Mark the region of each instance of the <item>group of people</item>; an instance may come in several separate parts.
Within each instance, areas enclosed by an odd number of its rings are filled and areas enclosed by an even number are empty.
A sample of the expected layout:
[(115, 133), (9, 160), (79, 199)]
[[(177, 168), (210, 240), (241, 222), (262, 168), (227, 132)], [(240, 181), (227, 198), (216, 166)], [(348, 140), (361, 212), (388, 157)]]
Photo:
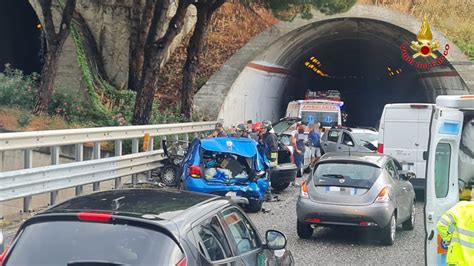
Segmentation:
[[(292, 136), (291, 141), (293, 147), (294, 153), (294, 160), (298, 170), (297, 176), (300, 177), (302, 176), (304, 160), (304, 157), (306, 150), (307, 145), (310, 148), (312, 161), (310, 162), (312, 167), (318, 161), (321, 156), (321, 147), (320, 142), (323, 131), (324, 133), (324, 128), (318, 123), (314, 124), (310, 124), (307, 126), (303, 123), (297, 123), (296, 130), (292, 132)], [(305, 133), (308, 131), (308, 134)]]

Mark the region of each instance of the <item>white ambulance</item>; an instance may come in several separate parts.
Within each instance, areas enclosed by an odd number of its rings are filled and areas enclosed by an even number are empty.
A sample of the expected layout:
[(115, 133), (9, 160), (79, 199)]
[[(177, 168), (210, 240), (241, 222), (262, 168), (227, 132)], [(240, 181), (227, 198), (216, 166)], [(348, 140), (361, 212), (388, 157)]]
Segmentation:
[(342, 125), (341, 107), (342, 107), (344, 103), (340, 101), (313, 99), (311, 100), (303, 100), (293, 101), (289, 103), (287, 108), (286, 117), (295, 117), (300, 118), (302, 122), (309, 124), (314, 124), (318, 122), (324, 127), (328, 129), (334, 126), (338, 126)]
[(472, 186), (474, 179), (474, 160), (473, 156), (474, 146), (474, 94), (464, 96), (439, 96), (432, 111), (429, 128), (428, 147), (424, 155), (426, 162), (425, 218), (426, 242), (425, 247), (426, 265), (446, 265), (446, 257), (447, 245), (442, 241), (436, 229), (436, 225), (442, 215), (459, 201), (459, 186)]

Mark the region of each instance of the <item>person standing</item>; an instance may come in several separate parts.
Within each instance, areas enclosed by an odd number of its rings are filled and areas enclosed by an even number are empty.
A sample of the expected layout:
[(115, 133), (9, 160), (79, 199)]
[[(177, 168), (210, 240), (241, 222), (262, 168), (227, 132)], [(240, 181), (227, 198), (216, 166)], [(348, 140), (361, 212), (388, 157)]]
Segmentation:
[(304, 156), (304, 155), (306, 148), (305, 142), (306, 142), (305, 128), (305, 124), (299, 123), (298, 125), (297, 123), (297, 128), (294, 132), (293, 130), (292, 139), (291, 143), (292, 142), (294, 153), (294, 159), (297, 169), (297, 177), (302, 177), (303, 172)]
[(275, 200), (271, 192), (271, 178), (270, 174), (271, 172), (271, 168), (278, 166), (278, 141), (276, 135), (272, 131), (272, 124), (269, 120), (262, 122), (261, 130), (262, 128), (261, 142), (263, 145), (263, 154), (264, 158), (266, 158), (265, 162), (267, 165), (267, 178), (269, 186), (266, 196), (266, 201), (275, 201)]
[(253, 121), (251, 120), (247, 120), (247, 130), (249, 133), (252, 132), (253, 128)]
[(321, 136), (320, 127), (320, 123), (315, 123), (317, 124), (310, 125), (310, 131), (308, 135), (308, 140), (311, 151), (312, 160), (311, 163), (311, 167), (314, 167), (315, 163), (318, 161), (321, 156), (320, 142)]
[(228, 136), (227, 135), (222, 124), (223, 123), (218, 122), (215, 127), (215, 129), (212, 134), (210, 134), (207, 138), (224, 137)]
[(471, 192), (471, 201), (460, 201), (453, 207), (444, 213), (437, 224), (437, 230), (442, 239), (449, 245), (448, 248), (446, 260), (447, 265), (454, 265), (465, 266), (474, 265), (474, 188)]

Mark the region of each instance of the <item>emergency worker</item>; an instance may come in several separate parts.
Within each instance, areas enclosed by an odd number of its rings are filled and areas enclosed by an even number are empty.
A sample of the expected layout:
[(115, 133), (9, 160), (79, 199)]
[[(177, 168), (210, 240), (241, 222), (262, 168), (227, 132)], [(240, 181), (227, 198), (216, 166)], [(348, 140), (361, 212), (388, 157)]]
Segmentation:
[(212, 134), (211, 134), (206, 138), (222, 137), (226, 137), (227, 135), (222, 124), (223, 123), (218, 122), (215, 127), (215, 129)]
[(249, 138), (248, 130), (246, 126), (243, 124), (239, 124), (236, 128), (236, 132), (234, 136), (238, 138)]
[(269, 185), (269, 189), (267, 191), (266, 197), (266, 201), (278, 201), (278, 199), (273, 197), (271, 190), (271, 168), (272, 168), (278, 165), (278, 141), (276, 135), (272, 131), (272, 123), (269, 121), (263, 121), (261, 127), (262, 131), (261, 137), (261, 141), (263, 148), (263, 156), (267, 158), (268, 162), (267, 173), (267, 177)]
[(470, 266), (474, 266), (474, 188), (471, 192), (471, 201), (460, 201), (453, 207), (444, 213), (437, 225), (438, 232), (444, 241), (448, 244), (447, 261), (446, 260), (447, 265)]

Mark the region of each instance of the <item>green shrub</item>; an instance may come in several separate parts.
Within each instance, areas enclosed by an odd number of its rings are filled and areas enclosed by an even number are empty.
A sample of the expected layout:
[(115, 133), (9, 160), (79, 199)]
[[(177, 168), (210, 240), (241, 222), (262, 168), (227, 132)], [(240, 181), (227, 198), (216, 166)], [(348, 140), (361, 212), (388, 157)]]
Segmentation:
[(60, 87), (55, 90), (52, 97), (48, 110), (49, 115), (57, 115), (62, 117), (68, 122), (84, 122), (89, 121), (92, 114), (89, 110), (88, 104), (82, 101), (80, 97), (79, 92), (75, 90), (69, 90), (65, 88)]
[(31, 111), (33, 105), (38, 85), (39, 77), (36, 73), (29, 75), (25, 75), (21, 70), (13, 69), (7, 64), (5, 69), (3, 73), (0, 73), (0, 105), (21, 107)]
[(32, 114), (28, 113), (30, 112), (22, 111), (19, 115), (17, 119), (17, 122), (19, 126), (23, 128), (27, 126), (30, 122), (32, 118)]

